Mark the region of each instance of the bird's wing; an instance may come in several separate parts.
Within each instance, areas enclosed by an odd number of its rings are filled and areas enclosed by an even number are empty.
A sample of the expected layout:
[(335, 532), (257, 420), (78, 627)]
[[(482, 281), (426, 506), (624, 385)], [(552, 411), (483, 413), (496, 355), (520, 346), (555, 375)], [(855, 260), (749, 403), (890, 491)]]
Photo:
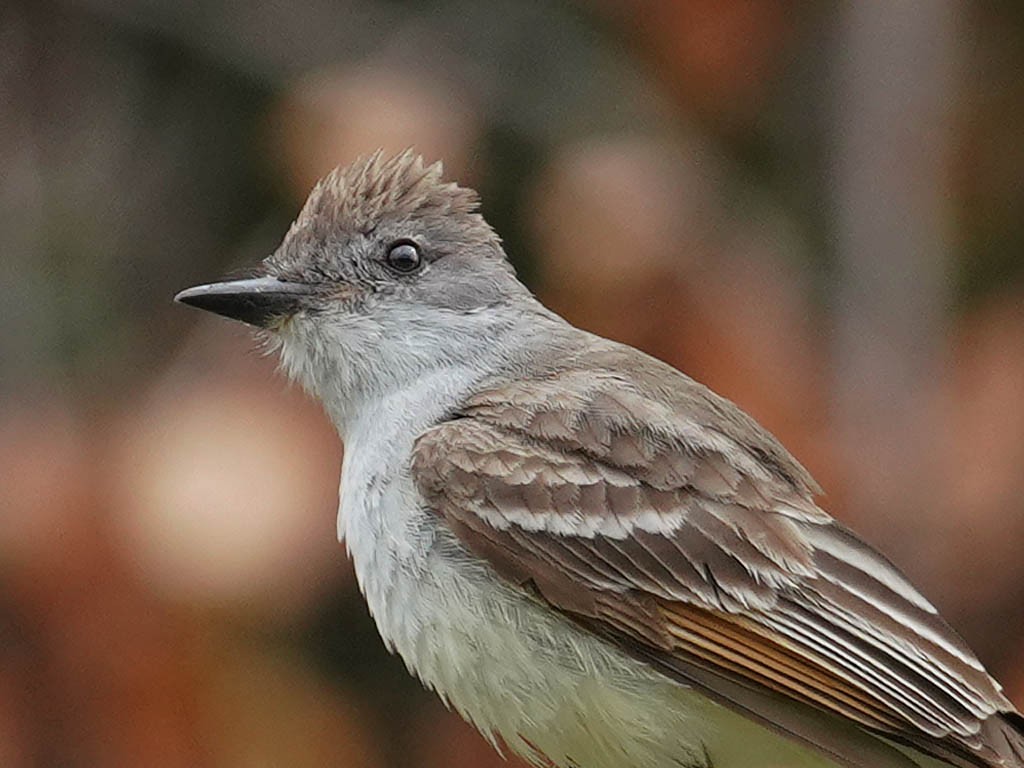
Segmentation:
[(841, 716), (870, 731), (958, 766), (1024, 766), (1024, 733), (1019, 715), (965, 644), (895, 567), (813, 504), (813, 481), (774, 439), (732, 405), (675, 371), (642, 388), (635, 377), (608, 371), (567, 371), (491, 389), (471, 398), (454, 417), (422, 434), (414, 450), (413, 476), (432, 509), (445, 518), (464, 545), (506, 577), (604, 638), (729, 706), (823, 750), (845, 765), (871, 765), (873, 760), (810, 729), (803, 704)]

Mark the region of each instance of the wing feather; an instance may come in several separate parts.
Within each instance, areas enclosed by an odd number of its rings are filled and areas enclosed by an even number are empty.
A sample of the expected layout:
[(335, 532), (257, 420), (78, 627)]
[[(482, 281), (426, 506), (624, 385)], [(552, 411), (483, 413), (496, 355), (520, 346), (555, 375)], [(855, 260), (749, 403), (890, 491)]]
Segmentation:
[[(420, 436), (414, 452), (413, 473), (431, 508), (445, 517), (464, 544), (502, 574), (575, 620), (667, 672), (706, 687), (712, 696), (767, 723), (779, 720), (746, 701), (777, 701), (776, 696), (832, 713), (869, 730), (959, 766), (1021, 766), (1024, 736), (1014, 709), (963, 642), (893, 565), (836, 523), (813, 502), (814, 481), (767, 433), (732, 406), (671, 369), (654, 371), (667, 380), (643, 393), (635, 381), (613, 371), (555, 371), (548, 378), (498, 387), (473, 397), (455, 417)], [(832, 754), (836, 749), (802, 731), (789, 733)], [(856, 755), (840, 755), (849, 766), (862, 764)]]

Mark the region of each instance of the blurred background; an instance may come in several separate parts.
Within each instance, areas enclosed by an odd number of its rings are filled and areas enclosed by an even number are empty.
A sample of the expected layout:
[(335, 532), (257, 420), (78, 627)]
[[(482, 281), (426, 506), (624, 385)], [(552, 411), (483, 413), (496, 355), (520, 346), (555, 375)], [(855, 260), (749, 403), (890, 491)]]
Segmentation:
[(543, 299), (578, 325), (646, 349), (733, 398), (779, 436), (826, 487), (825, 506), (900, 564), (976, 649), (1019, 707), (1024, 705), (1024, 64), (1024, 7), (1013, 2), (799, 3), (780, 0), (304, 0), (287, 3), (265, 0), (5, 0), (0, 15), (0, 766), (27, 766), (502, 766), (486, 744), (410, 679), (377, 638), (334, 532), (341, 445), (319, 410), (279, 376), (244, 328), (170, 303), (175, 291), (254, 262), (273, 251), (317, 176), (379, 146), (395, 151), (412, 144), (478, 191), (520, 274)]

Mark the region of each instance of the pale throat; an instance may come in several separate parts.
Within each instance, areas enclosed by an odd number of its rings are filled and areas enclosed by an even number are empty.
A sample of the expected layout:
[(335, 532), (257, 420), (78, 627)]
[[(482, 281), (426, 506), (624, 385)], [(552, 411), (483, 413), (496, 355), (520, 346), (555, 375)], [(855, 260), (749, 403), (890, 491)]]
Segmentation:
[[(380, 532), (383, 521), (372, 519), (381, 514), (381, 495), (396, 478), (408, 477), (410, 460), (415, 441), (425, 430), (449, 417), (488, 376), (493, 364), (481, 350), (487, 347), (479, 337), (463, 340), (466, 354), (450, 354), (433, 334), (421, 332), (389, 337), (384, 334), (359, 334), (360, 329), (351, 327), (343, 340), (322, 337), (303, 341), (331, 345), (335, 353), (312, 352), (307, 345), (297, 346), (293, 338), (282, 348), (282, 363), (288, 373), (319, 399), (344, 443), (344, 456), (338, 526), (339, 538), (345, 537), (351, 549), (357, 550), (360, 533), (372, 536)], [(359, 552), (351, 551), (359, 567)]]
[(394, 422), (407, 431), (425, 428), (436, 422), (470, 393), (473, 385), (487, 378), (498, 366), (504, 339), (516, 324), (514, 318), (498, 310), (487, 309), (472, 313), (424, 312), (421, 307), (392, 308), (371, 316), (344, 316), (328, 323), (295, 322), (281, 337), (280, 350), (282, 369), (322, 403), (344, 442), (350, 443), (364, 420), (384, 428), (384, 423)]

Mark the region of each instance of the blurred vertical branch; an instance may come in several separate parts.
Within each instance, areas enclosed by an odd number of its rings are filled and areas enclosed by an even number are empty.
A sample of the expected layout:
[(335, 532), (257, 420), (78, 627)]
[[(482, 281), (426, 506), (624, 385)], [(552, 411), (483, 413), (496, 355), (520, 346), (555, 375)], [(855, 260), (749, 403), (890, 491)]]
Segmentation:
[(868, 525), (885, 523), (888, 533), (915, 528), (915, 511), (928, 504), (936, 490), (938, 426), (933, 414), (952, 292), (952, 247), (948, 224), (950, 126), (958, 51), (956, 40), (957, 6), (949, 0), (923, 5), (904, 3), (850, 3), (841, 7), (835, 65), (834, 150), (831, 169), (834, 193), (837, 270), (835, 401), (842, 459), (847, 470), (847, 500)]

